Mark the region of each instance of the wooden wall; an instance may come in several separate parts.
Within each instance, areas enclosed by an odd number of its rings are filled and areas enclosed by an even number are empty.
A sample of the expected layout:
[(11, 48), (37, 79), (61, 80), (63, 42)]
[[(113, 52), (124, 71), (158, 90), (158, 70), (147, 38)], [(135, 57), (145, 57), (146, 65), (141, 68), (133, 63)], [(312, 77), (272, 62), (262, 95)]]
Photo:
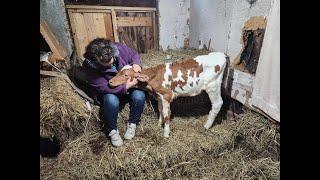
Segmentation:
[(116, 6), (135, 7), (156, 7), (156, 0), (65, 0), (65, 4), (70, 5), (97, 5), (112, 6)]
[(111, 40), (125, 44), (134, 49), (140, 53), (145, 53), (150, 49), (158, 49), (158, 44), (156, 18), (156, 8), (127, 7), (105, 6), (94, 6), (72, 5), (66, 5), (71, 26), (72, 33), (78, 56), (82, 58), (85, 51), (85, 47), (89, 44), (90, 41), (98, 37), (107, 38)]

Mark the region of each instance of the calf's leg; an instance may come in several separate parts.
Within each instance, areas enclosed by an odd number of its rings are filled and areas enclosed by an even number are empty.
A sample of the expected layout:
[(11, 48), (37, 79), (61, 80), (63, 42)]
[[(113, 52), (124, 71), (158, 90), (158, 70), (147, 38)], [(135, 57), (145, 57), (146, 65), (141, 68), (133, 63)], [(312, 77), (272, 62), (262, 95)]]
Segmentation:
[(164, 137), (167, 138), (169, 137), (170, 129), (169, 122), (170, 124), (170, 118), (171, 112), (170, 107), (170, 103), (162, 97), (161, 96), (162, 109), (162, 113), (165, 125), (164, 123)]
[(220, 110), (223, 103), (223, 101), (221, 95), (220, 87), (216, 89), (217, 90), (207, 92), (208, 95), (210, 99), (212, 105), (211, 109), (209, 113), (208, 119), (204, 126), (207, 129), (209, 129), (212, 125), (216, 117)]
[(159, 117), (158, 126), (161, 127), (163, 123), (163, 111), (162, 102), (161, 98), (158, 98), (158, 103)]

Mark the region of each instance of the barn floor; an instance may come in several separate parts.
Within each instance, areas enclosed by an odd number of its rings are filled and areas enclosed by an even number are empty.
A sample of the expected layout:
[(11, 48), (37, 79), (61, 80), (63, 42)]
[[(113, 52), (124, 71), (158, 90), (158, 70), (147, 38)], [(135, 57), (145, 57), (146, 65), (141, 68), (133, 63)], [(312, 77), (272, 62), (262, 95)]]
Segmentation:
[[(264, 117), (254, 112), (247, 110), (234, 121), (226, 121), (221, 113), (218, 117), (213, 127), (207, 131), (203, 127), (206, 120), (208, 108), (202, 100), (193, 99), (184, 104), (174, 105), (172, 112), (174, 114), (171, 125), (171, 133), (169, 139), (164, 139), (162, 128), (158, 127), (158, 118), (148, 100), (140, 124), (137, 129), (135, 138), (130, 141), (124, 141), (124, 145), (119, 148), (113, 148), (103, 132), (93, 130), (67, 141), (66, 146), (56, 158), (46, 158), (40, 157), (40, 179), (126, 179), (130, 177), (134, 179), (243, 179), (280, 179), (280, 127), (271, 123)], [(172, 55), (173, 59), (189, 58), (200, 54), (204, 54), (208, 52), (195, 50), (180, 50), (182, 51), (152, 52), (142, 55), (143, 64), (147, 67), (162, 62), (168, 53)], [(123, 136), (129, 108), (127, 103), (119, 115), (118, 121), (120, 134)], [(198, 103), (198, 107), (192, 113), (187, 105)], [(184, 110), (189, 113), (180, 112)], [(202, 113), (195, 112), (200, 110)]]

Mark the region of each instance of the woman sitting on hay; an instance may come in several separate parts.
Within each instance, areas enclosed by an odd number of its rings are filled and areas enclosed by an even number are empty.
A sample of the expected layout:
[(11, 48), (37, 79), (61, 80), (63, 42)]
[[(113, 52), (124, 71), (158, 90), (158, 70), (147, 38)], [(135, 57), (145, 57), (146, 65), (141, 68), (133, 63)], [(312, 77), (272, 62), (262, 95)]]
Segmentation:
[(124, 136), (125, 139), (130, 140), (135, 136), (135, 131), (136, 127), (139, 123), (144, 106), (145, 100), (145, 92), (131, 87), (137, 84), (137, 79), (128, 80), (126, 84), (115, 87), (111, 87), (108, 82), (112, 77), (116, 75), (119, 70), (126, 65), (132, 65), (135, 72), (141, 72), (141, 65), (140, 56), (138, 53), (126, 46), (118, 43), (114, 43), (107, 39), (97, 38), (90, 42), (86, 49), (84, 56), (86, 58), (82, 65), (88, 82), (93, 90), (94, 98), (97, 103), (102, 106), (102, 111), (108, 126), (107, 134), (110, 136), (112, 144), (117, 147), (123, 144), (121, 137), (117, 128), (117, 119), (119, 110), (120, 100), (124, 98), (129, 98), (130, 106), (130, 114), (127, 126), (127, 130)]

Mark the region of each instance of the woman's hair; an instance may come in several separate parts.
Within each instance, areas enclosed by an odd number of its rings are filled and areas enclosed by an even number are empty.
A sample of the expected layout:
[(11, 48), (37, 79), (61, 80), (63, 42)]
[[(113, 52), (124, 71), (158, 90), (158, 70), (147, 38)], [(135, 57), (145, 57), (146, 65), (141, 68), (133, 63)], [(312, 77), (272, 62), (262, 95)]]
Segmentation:
[(85, 58), (94, 61), (102, 61), (109, 62), (113, 56), (114, 57), (117, 56), (117, 51), (118, 51), (114, 44), (109, 40), (102, 38), (97, 38), (93, 40), (86, 46), (86, 51), (84, 55)]

